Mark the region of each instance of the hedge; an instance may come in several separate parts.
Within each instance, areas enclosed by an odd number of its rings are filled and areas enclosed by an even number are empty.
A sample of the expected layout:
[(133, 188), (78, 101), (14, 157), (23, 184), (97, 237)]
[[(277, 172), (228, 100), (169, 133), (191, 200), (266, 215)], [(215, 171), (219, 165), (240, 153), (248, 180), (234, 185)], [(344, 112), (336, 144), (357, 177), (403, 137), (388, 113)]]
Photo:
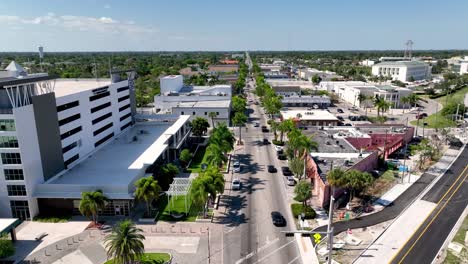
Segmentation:
[[(291, 209), (294, 217), (296, 218), (304, 212), (302, 204), (297, 204), (291, 204)], [(314, 209), (309, 206), (306, 206), (305, 209), (305, 219), (313, 219), (316, 217), (316, 213)]]

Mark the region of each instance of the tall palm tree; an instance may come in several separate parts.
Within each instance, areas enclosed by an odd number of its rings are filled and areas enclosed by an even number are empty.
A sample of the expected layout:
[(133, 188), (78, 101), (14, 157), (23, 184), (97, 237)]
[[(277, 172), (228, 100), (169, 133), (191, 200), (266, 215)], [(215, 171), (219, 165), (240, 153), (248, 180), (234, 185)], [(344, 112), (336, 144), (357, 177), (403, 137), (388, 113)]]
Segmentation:
[(284, 136), (284, 134), (289, 132), (293, 130), (294, 128), (294, 123), (292, 119), (288, 119), (280, 122), (278, 126), (278, 130), (280, 131), (280, 141), (283, 142)]
[(247, 116), (242, 112), (236, 112), (232, 120), (233, 124), (237, 126), (238, 126), (239, 130), (239, 140), (238, 144), (242, 144), (242, 136), (241, 129), (243, 125), (247, 122)]
[(361, 93), (359, 93), (359, 96), (358, 94), (357, 99), (359, 103), (359, 107), (363, 108), (362, 107), (362, 103), (366, 101), (367, 100), (367, 96)]
[(129, 264), (133, 263), (137, 260), (143, 255), (144, 251), (144, 246), (143, 241), (146, 238), (143, 235), (143, 230), (136, 227), (136, 226), (133, 222), (129, 220), (124, 221), (119, 223), (113, 228), (112, 233), (107, 236), (104, 241), (107, 252), (107, 258), (112, 259), (114, 264)]
[(209, 144), (206, 150), (206, 156), (205, 158), (206, 160), (209, 165), (218, 166), (218, 167), (222, 165), (222, 163), (226, 161), (227, 159), (224, 155), (222, 150), (220, 146), (216, 144), (210, 143), (212, 144)]
[(410, 99), (407, 95), (406, 97), (401, 97), (400, 100), (402, 104), (403, 102), (404, 107), (403, 109), (403, 113), (404, 113), (406, 106), (410, 103)]
[(209, 143), (218, 145), (225, 154), (230, 151), (233, 150), (235, 139), (233, 134), (226, 125), (225, 123), (220, 123), (214, 130), (213, 128), (212, 134), (210, 137)]
[(216, 112), (209, 112), (208, 115), (211, 120), (212, 124), (212, 127), (215, 128), (214, 122), (214, 118), (218, 116), (217, 115)]
[(205, 212), (206, 204), (208, 200), (208, 193), (209, 193), (206, 187), (207, 185), (207, 179), (201, 176), (198, 176), (192, 181), (190, 189), (190, 198), (193, 202), (195, 204), (199, 206), (203, 206), (203, 213), (205, 216)]
[(141, 178), (135, 183), (136, 189), (134, 194), (136, 199), (145, 201), (145, 202), (147, 206), (147, 211), (148, 215), (150, 215), (153, 201), (160, 197), (159, 196), (159, 195), (161, 191), (161, 187), (158, 184), (157, 180), (154, 179), (153, 176), (147, 176), (149, 177), (145, 177)]
[(279, 127), (279, 123), (274, 121), (275, 120), (271, 120), (270, 125), (271, 128), (273, 132), (274, 136), (274, 141), (277, 141), (278, 140), (278, 136), (277, 132)]
[(96, 224), (98, 223), (98, 219), (99, 211), (103, 209), (105, 206), (108, 200), (108, 198), (103, 194), (102, 190), (95, 190), (97, 191), (89, 192), (82, 192), (81, 194), (81, 198), (79, 206), (79, 211), (85, 216), (89, 218)]
[(330, 185), (334, 187), (346, 187), (346, 181), (345, 176), (346, 178), (346, 172), (340, 168), (334, 168), (327, 173), (327, 180)]

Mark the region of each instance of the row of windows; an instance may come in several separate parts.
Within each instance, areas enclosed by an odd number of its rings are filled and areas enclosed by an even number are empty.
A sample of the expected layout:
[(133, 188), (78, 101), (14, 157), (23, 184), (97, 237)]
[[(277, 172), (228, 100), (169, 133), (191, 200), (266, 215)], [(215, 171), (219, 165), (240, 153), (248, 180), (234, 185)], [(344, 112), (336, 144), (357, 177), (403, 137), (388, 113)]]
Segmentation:
[(129, 98), (131, 96), (127, 95), (119, 98), (118, 97), (118, 102), (124, 101), (125, 100)]
[(57, 112), (59, 112), (79, 106), (79, 101), (75, 101), (61, 105), (57, 106)]
[(129, 114), (125, 114), (124, 116), (120, 117), (120, 121), (122, 121), (131, 116), (131, 113), (127, 113)]
[(102, 144), (106, 142), (106, 141), (114, 136), (114, 133), (113, 132), (108, 135), (104, 137), (96, 142), (95, 142), (94, 146), (97, 147)]
[[(208, 112), (204, 112), (204, 115), (207, 116), (208, 114)], [(192, 112), (192, 115), (196, 115), (196, 112)], [(183, 112), (182, 110), (181, 115), (184, 115), (184, 111)], [(216, 112), (217, 117), (219, 114), (219, 112)]]
[(62, 149), (62, 153), (64, 154), (74, 148), (79, 144), (76, 141), (63, 148)]
[(10, 119), (0, 119), (0, 131), (15, 131), (15, 124), (14, 120)]
[(81, 131), (82, 129), (82, 127), (80, 126), (78, 127), (77, 127), (69, 131), (68, 131), (61, 135), (61, 140), (65, 139)]
[(59, 126), (61, 126), (76, 120), (80, 118), (82, 116), (79, 113), (74, 115), (73, 115), (69, 117), (65, 118), (61, 120), (59, 120)]
[(9, 181), (18, 180), (24, 180), (23, 170), (21, 169), (4, 169), (4, 172), (5, 180)]
[(96, 136), (103, 132), (114, 125), (113, 124), (112, 122), (98, 129), (93, 132), (93, 135)]
[(77, 154), (75, 155), (69, 159), (64, 162), (65, 166), (68, 167), (68, 165), (69, 165), (73, 162), (79, 159), (79, 154)]
[(25, 185), (7, 185), (7, 188), (8, 196), (27, 196), (26, 188)]
[(0, 148), (18, 148), (18, 141), (16, 137), (14, 136), (0, 136)]
[(21, 164), (21, 157), (20, 153), (1, 153), (1, 157), (3, 165), (4, 164)]
[(94, 125), (112, 116), (112, 112), (110, 112), (108, 113), (93, 120), (92, 119), (92, 124)]
[(119, 108), (119, 112), (121, 112), (130, 107), (130, 104), (123, 106)]
[(110, 95), (110, 93), (108, 90), (107, 92), (103, 92), (92, 96), (90, 97), (89, 98), (90, 101), (94, 101), (99, 99), (102, 98), (106, 97)]
[(121, 127), (120, 130), (122, 131), (131, 125), (132, 122), (131, 121)]
[(93, 113), (108, 107), (111, 106), (111, 103), (109, 102), (102, 104), (93, 108), (91, 108), (91, 113)]
[(122, 92), (128, 90), (129, 90), (129, 88), (127, 85), (126, 87), (122, 87), (117, 89), (118, 94), (120, 92)]

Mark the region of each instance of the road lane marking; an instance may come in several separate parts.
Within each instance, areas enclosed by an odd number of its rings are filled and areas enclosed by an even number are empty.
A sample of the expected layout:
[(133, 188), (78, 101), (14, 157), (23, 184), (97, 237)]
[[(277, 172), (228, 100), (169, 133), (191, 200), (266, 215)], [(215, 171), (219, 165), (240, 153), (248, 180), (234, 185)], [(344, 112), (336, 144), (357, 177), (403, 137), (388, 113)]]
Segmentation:
[(454, 182), (446, 192), (437, 203), (437, 206), (432, 209), (427, 218), (417, 227), (413, 233), (407, 240), (403, 245), (392, 258), (389, 263), (393, 262), (394, 260), (409, 241), (422, 226), (428, 218), (437, 208), (443, 200), (447, 196), (454, 186), (458, 185), (455, 190), (447, 200), (446, 200), (441, 208), (426, 226), (421, 233), (406, 252), (398, 263), (402, 263), (403, 261), (412, 250), (417, 243), (442, 211), (458, 190), (462, 186), (468, 175), (467, 173), (461, 182), (460, 179), (464, 174), (468, 168), (467, 165), (465, 168), (456, 179)]
[(299, 259), (300, 256), (298, 256), (289, 262), (287, 263), (290, 264), (294, 262)]
[(279, 241), (279, 237), (277, 237), (277, 238), (267, 243), (261, 247), (256, 250), (253, 251), (248, 254), (244, 257), (240, 259), (235, 262), (237, 264), (239, 264), (246, 260), (250, 258), (269, 247), (270, 246)]
[(255, 262), (253, 263), (258, 263), (266, 259), (280, 250), (284, 248), (290, 244), (294, 242), (295, 242), (295, 240), (291, 240), (291, 241), (287, 243), (273, 251), (261, 258)]

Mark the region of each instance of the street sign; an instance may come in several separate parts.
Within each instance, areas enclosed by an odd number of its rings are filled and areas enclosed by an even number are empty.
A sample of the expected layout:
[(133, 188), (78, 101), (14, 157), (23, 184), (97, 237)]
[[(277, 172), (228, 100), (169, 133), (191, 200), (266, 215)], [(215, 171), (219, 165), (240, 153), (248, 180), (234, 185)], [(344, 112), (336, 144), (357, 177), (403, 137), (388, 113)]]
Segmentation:
[(320, 234), (316, 233), (313, 235), (315, 244), (316, 244), (320, 243), (322, 236)]
[(350, 220), (350, 215), (347, 211), (345, 215), (345, 220), (348, 220), (346, 221)]

